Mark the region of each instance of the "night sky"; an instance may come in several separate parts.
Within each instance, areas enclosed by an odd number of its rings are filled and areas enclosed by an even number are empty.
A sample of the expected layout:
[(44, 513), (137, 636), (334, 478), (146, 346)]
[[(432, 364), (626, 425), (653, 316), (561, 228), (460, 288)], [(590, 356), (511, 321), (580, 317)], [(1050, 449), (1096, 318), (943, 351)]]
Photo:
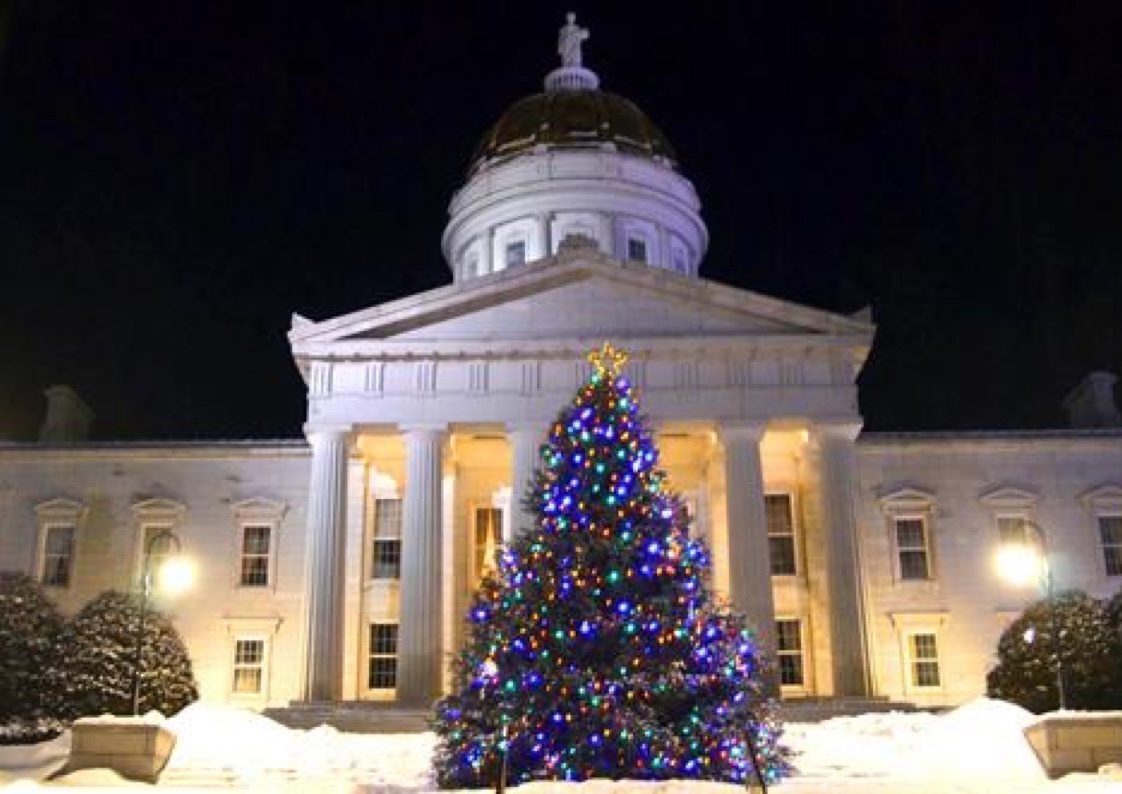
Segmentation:
[[(515, 100), (536, 90), (555, 61), (556, 32), (568, 3), (300, 3), (0, 0), (0, 438), (32, 439), (42, 418), (42, 388), (70, 382), (96, 410), (96, 438), (292, 437), (300, 434), (305, 394), (284, 338), (294, 311), (318, 320), (445, 284), (451, 279), (438, 247), (447, 205), (481, 133)], [(669, 136), (701, 197), (712, 243), (701, 273), (711, 279), (843, 313), (871, 304), (879, 327), (875, 350), (861, 380), (861, 408), (870, 430), (1056, 427), (1062, 395), (1092, 368), (1122, 369), (1122, 66), (1119, 3), (940, 2), (801, 3), (751, 2), (573, 4), (579, 23), (592, 29), (584, 57), (609, 89), (637, 102)]]

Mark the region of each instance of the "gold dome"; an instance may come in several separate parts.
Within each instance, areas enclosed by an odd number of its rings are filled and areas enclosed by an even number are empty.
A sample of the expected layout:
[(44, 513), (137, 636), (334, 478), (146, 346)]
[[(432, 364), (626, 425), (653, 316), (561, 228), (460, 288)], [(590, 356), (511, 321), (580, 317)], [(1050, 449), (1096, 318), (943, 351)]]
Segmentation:
[(549, 91), (525, 98), (512, 105), (485, 135), (473, 155), (469, 171), (474, 171), (483, 164), (506, 160), (533, 151), (540, 146), (563, 149), (597, 148), (605, 144), (613, 144), (618, 151), (654, 159), (676, 168), (676, 156), (668, 140), (647, 116), (632, 102), (616, 94), (595, 90)]

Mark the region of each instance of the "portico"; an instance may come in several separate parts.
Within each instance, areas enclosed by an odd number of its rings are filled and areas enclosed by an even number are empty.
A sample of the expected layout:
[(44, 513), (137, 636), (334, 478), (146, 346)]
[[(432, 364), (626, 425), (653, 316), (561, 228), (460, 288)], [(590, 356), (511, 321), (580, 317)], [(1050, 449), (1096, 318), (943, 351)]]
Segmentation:
[[(695, 532), (708, 540), (714, 556), (713, 584), (757, 626), (764, 647), (776, 649), (776, 616), (798, 626), (803, 677), (790, 694), (864, 694), (867, 680), (852, 500), (853, 444), (860, 421), (853, 411), (855, 373), (872, 337), (867, 322), (786, 305), (753, 294), (626, 265), (590, 249), (577, 249), (528, 265), (324, 323), (295, 322), (289, 337), (309, 385), (308, 435), (312, 448), (305, 676), (306, 698), (373, 697), (421, 704), (440, 694), (446, 662), (459, 644), (471, 594), (498, 545), (534, 522), (521, 500), (549, 424), (588, 374), (584, 354), (596, 344), (588, 337), (557, 337), (503, 320), (512, 313), (548, 325), (550, 315), (578, 321), (591, 304), (609, 302), (625, 311), (601, 314), (600, 331), (633, 356), (626, 370), (659, 434), (664, 467), (695, 513)], [(667, 326), (688, 325), (694, 334), (666, 340), (630, 330), (656, 309)], [(393, 687), (370, 672), (380, 643), (396, 657)]]

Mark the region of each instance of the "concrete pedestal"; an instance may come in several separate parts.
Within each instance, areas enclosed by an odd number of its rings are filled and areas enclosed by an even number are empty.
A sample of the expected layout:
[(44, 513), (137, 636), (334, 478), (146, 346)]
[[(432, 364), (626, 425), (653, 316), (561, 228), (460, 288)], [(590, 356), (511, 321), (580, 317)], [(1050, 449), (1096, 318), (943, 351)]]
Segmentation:
[(1053, 779), (1072, 772), (1097, 772), (1101, 766), (1111, 763), (1122, 763), (1122, 711), (1098, 713), (1093, 712), (1045, 717), (1024, 729), (1026, 738), (1049, 777)]
[(176, 741), (175, 735), (161, 725), (129, 719), (94, 718), (76, 721), (72, 727), (72, 741), (70, 757), (63, 774), (83, 769), (96, 768), (108, 768), (129, 779), (155, 783), (168, 761)]

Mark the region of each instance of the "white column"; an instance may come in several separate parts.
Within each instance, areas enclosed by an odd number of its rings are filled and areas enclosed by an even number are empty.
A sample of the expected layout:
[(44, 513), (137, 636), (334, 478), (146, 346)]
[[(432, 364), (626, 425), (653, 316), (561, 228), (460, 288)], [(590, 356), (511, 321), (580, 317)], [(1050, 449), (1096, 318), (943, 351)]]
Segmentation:
[(402, 703), (428, 706), (439, 694), (442, 669), (441, 625), (442, 603), (442, 457), (444, 438), (444, 426), (417, 426), (403, 428), (406, 445), (406, 473), (404, 489), (403, 524), (398, 645), (397, 700)]
[(343, 602), (347, 461), (349, 441), (349, 427), (309, 427), (304, 429), (312, 448), (312, 457), (307, 518), (307, 549), (305, 573), (305, 620), (304, 643), (305, 660), (301, 696), (305, 700), (337, 700), (341, 694), (343, 651)]
[(531, 510), (525, 510), (523, 504), (539, 461), (539, 447), (545, 440), (548, 423), (519, 423), (507, 425), (507, 436), (512, 446), (511, 503), (511, 520), (509, 524), (511, 537), (504, 537), (504, 542), (510, 543), (514, 537), (531, 529), (534, 525), (536, 514)]
[(550, 244), (550, 223), (551, 213), (539, 213), (536, 218), (537, 226), (537, 232), (540, 250), (540, 259), (551, 255)]
[(829, 613), (831, 649), (835, 696), (864, 696), (869, 692), (867, 663), (865, 649), (865, 631), (856, 535), (854, 503), (856, 485), (855, 466), (855, 440), (861, 425), (855, 422), (817, 424), (814, 429), (814, 451), (817, 455), (821, 522), (823, 530)]
[(765, 428), (764, 423), (722, 423), (719, 427), (719, 435), (725, 449), (728, 553), (729, 567), (729, 598), (734, 609), (747, 615), (756, 631), (762, 653), (775, 660), (775, 613), (771, 579), (760, 444)]
[(483, 274), (489, 274), (495, 271), (494, 263), (495, 259), (494, 244), (494, 228), (488, 228), (483, 236), (484, 243), (483, 258), (482, 262), (483, 268)]
[(657, 228), (658, 244), (657, 261), (652, 263), (667, 269), (673, 270), (673, 264), (671, 256), (669, 239), (669, 233), (666, 227), (660, 224)]

